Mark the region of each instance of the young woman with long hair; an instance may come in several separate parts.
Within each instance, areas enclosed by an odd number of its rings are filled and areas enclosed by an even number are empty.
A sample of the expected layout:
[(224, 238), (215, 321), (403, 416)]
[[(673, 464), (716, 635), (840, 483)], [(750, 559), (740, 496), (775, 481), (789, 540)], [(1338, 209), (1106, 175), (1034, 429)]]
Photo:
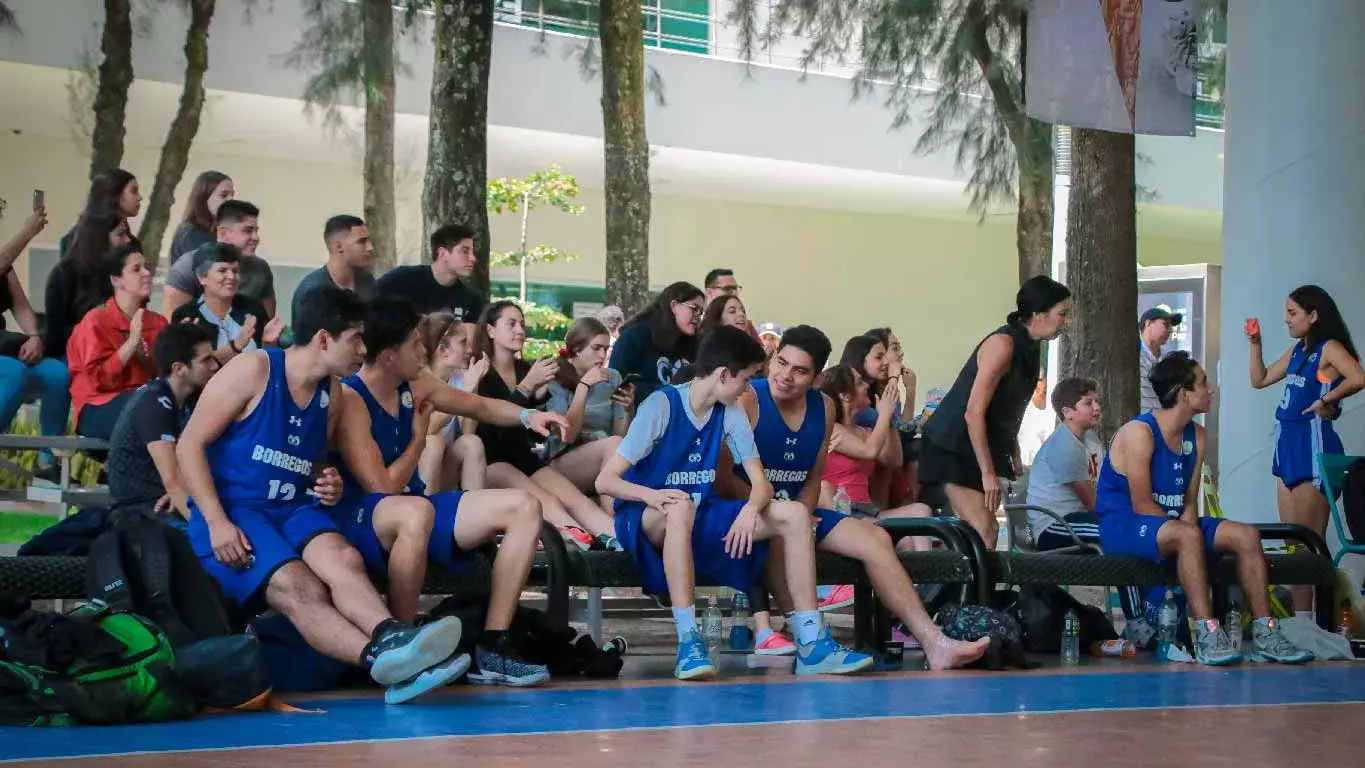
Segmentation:
[(84, 218), (94, 215), (113, 215), (126, 221), (136, 217), (140, 211), (142, 199), (137, 178), (131, 173), (123, 169), (118, 168), (98, 174), (92, 178), (86, 203), (75, 225), (59, 240), (59, 253), (64, 257), (72, 244)]
[[(551, 465), (579, 488), (592, 487), (606, 460), (615, 453), (628, 427), (633, 406), (633, 387), (625, 383), (619, 372), (606, 367), (610, 335), (605, 325), (593, 317), (575, 320), (567, 332), (564, 347), (559, 350), (555, 376), (549, 387), (548, 410), (565, 414), (572, 424), (571, 432), (565, 435), (551, 456)], [(612, 499), (600, 498), (604, 511), (611, 515)]]
[[(1315, 285), (1303, 285), (1290, 293), (1285, 303), (1285, 326), (1295, 343), (1267, 368), (1264, 362), (1259, 322), (1249, 320), (1245, 329), (1250, 349), (1250, 382), (1255, 389), (1264, 389), (1284, 379), (1285, 387), (1276, 412), (1276, 445), (1271, 469), (1277, 480), (1277, 505), (1281, 521), (1303, 525), (1325, 536), (1329, 510), (1313, 454), (1344, 454), (1344, 447), (1332, 424), (1341, 411), (1340, 403), (1365, 387), (1365, 376), (1359, 355), (1336, 303), (1324, 289)], [(1313, 603), (1311, 588), (1297, 587), (1293, 589), (1295, 606), (1305, 609)], [(1336, 606), (1317, 606), (1321, 610), (1331, 610)]]
[[(490, 487), (523, 489), (533, 493), (540, 499), (545, 520), (557, 526), (565, 539), (585, 548), (616, 548), (614, 518), (584, 494), (580, 487), (535, 452), (529, 433), (522, 429), (479, 424), (476, 432), (483, 441), (488, 464), (488, 479)], [(540, 408), (548, 402), (550, 385), (559, 369), (558, 357), (551, 355), (531, 363), (520, 358), (526, 339), (523, 313), (514, 302), (505, 300), (492, 303), (484, 309), (475, 333), (475, 355), (489, 359), (489, 371), (478, 381), (477, 394), (486, 397), (507, 400), (526, 408)]]
[[(487, 480), (487, 463), (482, 441), (474, 432), (475, 423), (469, 420), (434, 411), (431, 418), (425, 446), (418, 467), (419, 475), (431, 493), (458, 489), (468, 491), (485, 489)], [(472, 393), (487, 370), (486, 359), (471, 367), (469, 340), (465, 325), (452, 312), (426, 314), (418, 328), (428, 354), (428, 368), (441, 380), (456, 388)]]
[(703, 314), (697, 335), (697, 339), (704, 339), (710, 332), (719, 327), (726, 326), (736, 327), (747, 332), (749, 322), (743, 302), (736, 295), (729, 295), (713, 299), (707, 306)]
[(172, 239), (170, 253), (172, 266), (182, 255), (190, 253), (201, 246), (216, 241), (215, 220), (218, 209), (222, 203), (235, 197), (235, 188), (232, 179), (222, 172), (210, 170), (199, 174), (193, 184), (183, 212), (181, 223), (176, 230)]
[(1067, 325), (1071, 306), (1069, 289), (1049, 277), (1039, 276), (1027, 280), (1016, 293), (1016, 309), (1008, 314), (1005, 323), (982, 340), (962, 368), (959, 375), (925, 427), (919, 460), (919, 474), (924, 500), (935, 507), (947, 503), (952, 512), (973, 526), (991, 550), (996, 547), (999, 527), (996, 516), (1005, 492), (1000, 478), (1014, 479), (1022, 469), (1019, 453), (1018, 434), (1024, 412), (1035, 391), (1041, 367), (1042, 341), (1056, 339)]
[(90, 213), (82, 217), (77, 226), (72, 241), (48, 276), (45, 288), (45, 309), (48, 323), (43, 343), (47, 354), (62, 359), (66, 358), (66, 347), (72, 332), (86, 312), (103, 304), (113, 293), (103, 265), (104, 255), (112, 248), (128, 244), (132, 238), (125, 218), (113, 211)]
[(704, 309), (704, 295), (701, 289), (687, 282), (676, 282), (666, 287), (652, 302), (626, 323), (612, 349), (609, 365), (624, 377), (638, 377), (634, 395), (637, 405), (656, 390), (669, 384), (678, 370), (695, 359), (699, 327)]

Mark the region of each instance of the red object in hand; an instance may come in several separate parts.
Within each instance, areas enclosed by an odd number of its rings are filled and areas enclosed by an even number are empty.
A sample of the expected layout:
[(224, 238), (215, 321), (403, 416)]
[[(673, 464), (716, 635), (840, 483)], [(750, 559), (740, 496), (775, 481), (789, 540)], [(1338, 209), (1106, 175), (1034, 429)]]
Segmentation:
[(1245, 323), (1245, 332), (1248, 337), (1258, 337), (1261, 332), (1259, 321), (1257, 318), (1248, 318)]

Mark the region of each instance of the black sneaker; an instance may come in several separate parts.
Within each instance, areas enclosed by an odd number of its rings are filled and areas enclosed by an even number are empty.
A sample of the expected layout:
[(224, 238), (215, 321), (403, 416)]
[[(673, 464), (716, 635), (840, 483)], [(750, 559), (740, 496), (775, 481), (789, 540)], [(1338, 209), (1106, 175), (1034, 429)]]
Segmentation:
[(526, 687), (544, 684), (551, 677), (546, 666), (529, 663), (522, 659), (512, 647), (511, 642), (504, 637), (493, 650), (480, 646), (476, 647), (475, 654), (478, 670), (469, 672), (468, 679), (470, 683), (488, 685), (503, 685), (511, 687)]
[(392, 686), (412, 679), (422, 672), (446, 661), (455, 652), (461, 637), (461, 624), (458, 618), (448, 615), (418, 629), (395, 621), (390, 628), (382, 630), (366, 650), (366, 658), (371, 661), (370, 674), (373, 680), (383, 686)]

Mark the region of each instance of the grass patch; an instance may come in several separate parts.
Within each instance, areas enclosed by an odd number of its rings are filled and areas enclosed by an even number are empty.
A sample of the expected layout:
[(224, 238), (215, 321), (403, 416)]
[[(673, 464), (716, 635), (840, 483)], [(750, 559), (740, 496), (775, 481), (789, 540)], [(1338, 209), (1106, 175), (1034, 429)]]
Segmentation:
[(0, 544), (7, 544), (18, 545), (26, 542), (38, 533), (58, 522), (59, 518), (49, 514), (37, 514), (20, 512), (0, 511)]

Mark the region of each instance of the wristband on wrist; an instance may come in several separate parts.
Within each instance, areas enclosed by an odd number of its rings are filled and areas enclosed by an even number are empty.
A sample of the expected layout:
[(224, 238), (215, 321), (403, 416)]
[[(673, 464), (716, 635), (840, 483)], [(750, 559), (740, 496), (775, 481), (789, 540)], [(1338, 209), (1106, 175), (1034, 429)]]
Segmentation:
[(531, 409), (522, 409), (520, 416), (521, 425), (526, 429), (530, 429), (531, 427), (530, 421)]

